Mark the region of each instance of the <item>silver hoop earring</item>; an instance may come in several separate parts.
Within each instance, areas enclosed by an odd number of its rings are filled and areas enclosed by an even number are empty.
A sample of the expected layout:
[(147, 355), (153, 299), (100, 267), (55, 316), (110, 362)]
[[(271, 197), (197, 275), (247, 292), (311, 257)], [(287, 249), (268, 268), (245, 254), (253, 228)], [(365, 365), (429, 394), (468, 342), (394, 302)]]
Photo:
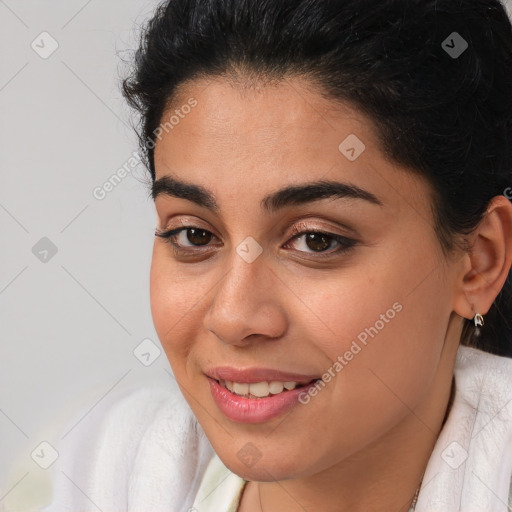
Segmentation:
[(474, 320), (474, 323), (475, 327), (480, 327), (484, 325), (484, 320), (482, 315), (478, 313), (476, 313), (473, 320)]

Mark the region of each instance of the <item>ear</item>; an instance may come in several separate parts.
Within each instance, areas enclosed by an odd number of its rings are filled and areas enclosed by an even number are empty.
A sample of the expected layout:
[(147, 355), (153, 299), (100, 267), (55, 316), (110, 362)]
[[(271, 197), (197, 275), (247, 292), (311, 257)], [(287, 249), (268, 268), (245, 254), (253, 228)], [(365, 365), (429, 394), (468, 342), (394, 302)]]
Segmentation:
[(469, 238), (470, 248), (461, 260), (461, 271), (457, 279), (458, 290), (455, 296), (454, 311), (463, 317), (471, 319), (478, 313), (486, 315), (504, 284), (510, 270), (512, 262), (512, 204), (506, 197), (501, 195), (493, 198), (489, 204), (485, 216)]

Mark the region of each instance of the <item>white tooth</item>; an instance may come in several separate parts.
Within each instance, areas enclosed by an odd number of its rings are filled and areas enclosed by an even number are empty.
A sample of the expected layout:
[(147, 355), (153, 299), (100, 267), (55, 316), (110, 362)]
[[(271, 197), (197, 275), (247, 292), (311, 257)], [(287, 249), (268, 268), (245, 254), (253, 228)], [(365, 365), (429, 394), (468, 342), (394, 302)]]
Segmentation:
[(267, 382), (260, 382), (256, 383), (251, 383), (249, 387), (249, 389), (250, 393), (258, 397), (265, 397), (269, 395), (269, 386)]
[(225, 381), (225, 386), (226, 386), (228, 390), (233, 391), (233, 381)]
[(284, 386), (283, 382), (273, 381), (269, 383), (269, 390), (271, 394), (277, 394), (283, 391), (284, 387)]
[(284, 382), (284, 388), (286, 388), (288, 390), (293, 390), (297, 385), (297, 383), (295, 382), (289, 381), (291, 382)]
[(233, 387), (232, 391), (237, 394), (242, 395), (248, 394), (249, 392), (249, 384), (247, 383), (242, 383), (234, 382), (232, 383)]

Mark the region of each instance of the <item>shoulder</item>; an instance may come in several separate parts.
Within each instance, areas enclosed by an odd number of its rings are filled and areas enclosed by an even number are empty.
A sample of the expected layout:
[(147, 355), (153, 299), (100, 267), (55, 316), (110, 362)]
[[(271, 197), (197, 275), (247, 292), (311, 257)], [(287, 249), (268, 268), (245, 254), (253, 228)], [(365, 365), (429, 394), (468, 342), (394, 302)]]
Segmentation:
[(504, 446), (512, 442), (512, 358), (491, 354), (472, 347), (460, 346), (458, 352), (454, 371), (456, 392), (456, 396), (459, 401), (475, 413), (475, 432), (481, 431), (481, 437), (489, 437), (488, 443), (496, 442), (492, 439), (503, 439)]
[(512, 397), (512, 358), (492, 354), (472, 347), (464, 346), (460, 346), (458, 350), (454, 371), (456, 379), (460, 382), (481, 389), (492, 390), (500, 396), (494, 395), (493, 399), (495, 400), (501, 396), (504, 398), (508, 396)]
[(468, 366), (502, 366), (507, 367), (512, 364), (512, 358), (499, 355), (493, 354), (471, 346), (460, 345), (458, 350), (457, 359), (457, 366), (461, 367)]
[(167, 413), (173, 417), (173, 422), (180, 424), (190, 422), (191, 418), (191, 412), (181, 396), (177, 386), (165, 386), (154, 383), (141, 383), (112, 393), (107, 397), (102, 397), (75, 413), (65, 427), (58, 444), (64, 451), (62, 458), (63, 462), (69, 454), (76, 461), (74, 454), (78, 451), (87, 452), (89, 461), (93, 455), (101, 457), (116, 450), (122, 450), (126, 460), (127, 455), (135, 452), (141, 439), (154, 423), (158, 421), (162, 414)]
[[(510, 449), (512, 441), (512, 358), (492, 354), (472, 347), (460, 346), (458, 352), (454, 372), (456, 380), (457, 394), (460, 401), (475, 411), (472, 431), (472, 445), (481, 447), (480, 451), (475, 451), (480, 457), (478, 467), (485, 467), (485, 461), (490, 460), (494, 453), (494, 467), (499, 468), (496, 480), (500, 480), (507, 485), (508, 493), (503, 495), (508, 497), (509, 504), (512, 505), (512, 453)], [(505, 476), (505, 482), (501, 479)]]
[(424, 476), (424, 481), (430, 483), (421, 488), (416, 508), (423, 510), (459, 510), (461, 505), (463, 510), (501, 510), (511, 494), (512, 456), (512, 362), (509, 358), (493, 355), (471, 347), (460, 346), (454, 368), (455, 392), (451, 408), (433, 449)]
[[(56, 459), (48, 468), (40, 471), (34, 465), (32, 459), (25, 462), (31, 489), (36, 487), (38, 496), (34, 496), (31, 503), (26, 503), (26, 497), (21, 498), (25, 509), (29, 506), (31, 510), (69, 512), (77, 510), (124, 510), (128, 508), (128, 504), (140, 499), (152, 506), (151, 495), (160, 496), (162, 502), (166, 501), (166, 495), (184, 492), (198, 464), (199, 450), (205, 447), (205, 438), (174, 380), (164, 383), (138, 382), (118, 390), (100, 386), (89, 390), (73, 404), (73, 412), (65, 414), (65, 419), (55, 420), (37, 435), (50, 445)], [(188, 448), (191, 453), (189, 474), (182, 478), (178, 476), (179, 466)], [(5, 511), (20, 510), (20, 504), (13, 495)], [(165, 485), (163, 473), (175, 481)], [(159, 481), (162, 489), (152, 489), (153, 484)], [(159, 510), (156, 501), (154, 511)]]
[(166, 470), (171, 473), (176, 469), (172, 465), (179, 460), (183, 444), (193, 444), (195, 433), (194, 417), (176, 386), (165, 387), (152, 384), (136, 389), (128, 389), (114, 396), (106, 403), (99, 407), (76, 425), (60, 446), (62, 456), (60, 462), (55, 468), (56, 481), (53, 504), (70, 502), (75, 506), (76, 499), (81, 500), (77, 487), (103, 509), (111, 507), (119, 509), (128, 505), (130, 494), (140, 492), (137, 487), (149, 479), (158, 480), (158, 471)]

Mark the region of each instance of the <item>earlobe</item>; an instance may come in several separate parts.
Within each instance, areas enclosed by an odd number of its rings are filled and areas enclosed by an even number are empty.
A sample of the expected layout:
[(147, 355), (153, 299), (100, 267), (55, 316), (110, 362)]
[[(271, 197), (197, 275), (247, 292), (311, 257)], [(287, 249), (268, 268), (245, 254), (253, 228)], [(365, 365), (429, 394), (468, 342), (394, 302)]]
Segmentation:
[(455, 298), (454, 311), (463, 317), (473, 320), (476, 314), (485, 315), (489, 310), (505, 282), (510, 270), (512, 262), (512, 203), (503, 196), (496, 196), (491, 201), (484, 217), (471, 235), (470, 240), (471, 247), (463, 259), (465, 265), (461, 272), (458, 284), (459, 291)]

